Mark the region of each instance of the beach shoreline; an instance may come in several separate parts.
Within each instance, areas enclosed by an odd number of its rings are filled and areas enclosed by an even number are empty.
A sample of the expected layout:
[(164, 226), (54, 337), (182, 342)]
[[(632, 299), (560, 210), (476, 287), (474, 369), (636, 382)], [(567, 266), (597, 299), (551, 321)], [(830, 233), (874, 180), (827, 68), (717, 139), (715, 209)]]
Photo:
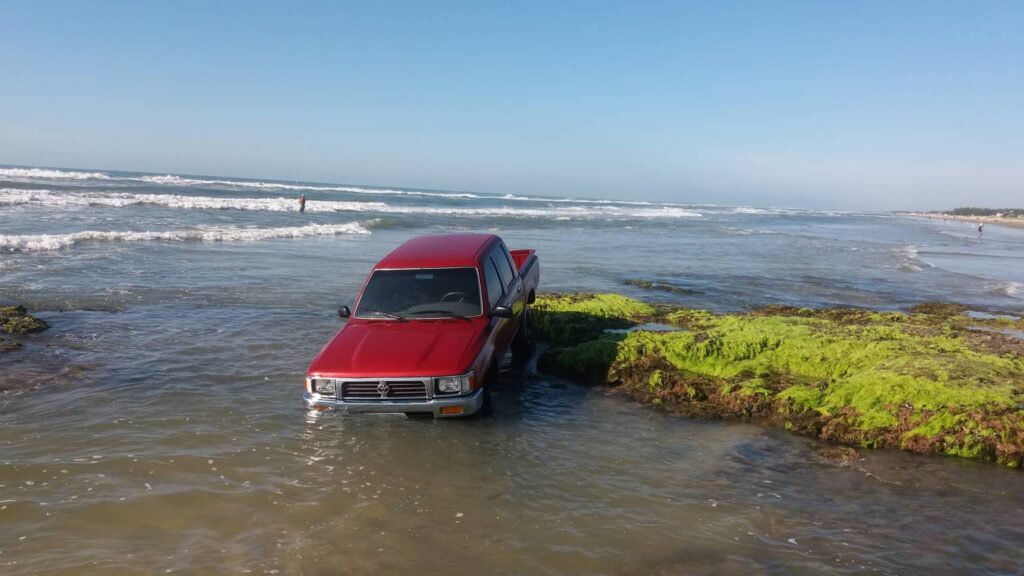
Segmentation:
[(990, 216), (970, 216), (958, 215), (942, 212), (908, 212), (904, 215), (932, 220), (939, 220), (959, 222), (971, 224), (976, 226), (979, 223), (991, 224), (1016, 228), (1024, 228), (1024, 218), (1014, 218)]

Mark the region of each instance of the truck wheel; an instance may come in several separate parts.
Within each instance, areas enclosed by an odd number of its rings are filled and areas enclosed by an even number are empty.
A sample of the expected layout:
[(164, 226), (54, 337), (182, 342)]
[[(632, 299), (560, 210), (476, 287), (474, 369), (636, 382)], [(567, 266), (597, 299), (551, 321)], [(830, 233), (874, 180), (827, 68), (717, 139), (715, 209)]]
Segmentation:
[(488, 368), (485, 374), (483, 385), (483, 402), (481, 408), (477, 413), (478, 416), (484, 417), (488, 417), (493, 415), (492, 397), (491, 390), (496, 384), (498, 380), (498, 365), (495, 360)]
[(485, 385), (483, 395), (483, 402), (481, 408), (477, 413), (480, 417), (488, 417), (493, 416), (493, 409), (490, 388)]
[(525, 364), (533, 354), (535, 347), (530, 317), (530, 310), (528, 306), (522, 314), (517, 332), (511, 344), (511, 349), (514, 362), (521, 364)]

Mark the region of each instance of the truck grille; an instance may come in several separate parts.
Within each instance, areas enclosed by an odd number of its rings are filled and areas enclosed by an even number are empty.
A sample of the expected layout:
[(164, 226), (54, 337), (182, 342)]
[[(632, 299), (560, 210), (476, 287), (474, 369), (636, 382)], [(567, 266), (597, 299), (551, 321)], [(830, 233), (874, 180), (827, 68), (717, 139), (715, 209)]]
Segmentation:
[[(389, 399), (414, 400), (427, 399), (427, 382), (419, 380), (410, 381), (406, 380), (395, 381), (391, 380), (384, 380), (380, 381), (350, 381), (342, 383), (341, 392), (342, 398), (346, 400), (384, 400)], [(380, 393), (381, 384), (386, 384), (387, 390), (384, 394)]]

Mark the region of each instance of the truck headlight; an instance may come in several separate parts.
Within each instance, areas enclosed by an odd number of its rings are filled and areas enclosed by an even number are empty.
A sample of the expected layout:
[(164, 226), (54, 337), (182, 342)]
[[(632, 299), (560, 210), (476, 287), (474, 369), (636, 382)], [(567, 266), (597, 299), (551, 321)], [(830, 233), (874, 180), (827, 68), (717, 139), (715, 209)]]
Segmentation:
[(331, 396), (335, 395), (336, 389), (334, 379), (314, 378), (311, 381), (311, 391), (318, 394)]
[(473, 372), (459, 376), (439, 378), (435, 379), (435, 389), (438, 394), (464, 394), (470, 391), (472, 382)]
[(454, 394), (460, 392), (462, 388), (460, 377), (448, 377), (446, 378), (441, 378), (437, 379), (437, 384), (436, 384), (438, 393), (445, 394)]

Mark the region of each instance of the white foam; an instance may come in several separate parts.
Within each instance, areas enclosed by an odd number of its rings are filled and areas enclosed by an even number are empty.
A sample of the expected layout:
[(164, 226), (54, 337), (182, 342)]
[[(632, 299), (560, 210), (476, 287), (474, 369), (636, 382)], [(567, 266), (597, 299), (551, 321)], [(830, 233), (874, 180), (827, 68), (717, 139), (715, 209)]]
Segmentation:
[[(306, 212), (343, 212), (453, 216), (552, 218), (566, 217), (583, 219), (596, 218), (701, 218), (701, 213), (677, 207), (624, 207), (608, 205), (596, 206), (569, 206), (538, 208), (525, 208), (505, 206), (491, 207), (451, 207), (395, 205), (379, 202), (307, 200)], [(6, 189), (0, 189), (0, 204), (37, 204), (59, 207), (156, 205), (179, 209), (205, 209), (288, 212), (297, 210), (296, 198), (283, 197), (247, 198), (111, 192), (95, 192)]]
[(987, 286), (991, 291), (1010, 297), (1016, 297), (1024, 287), (1024, 283), (1012, 281), (1005, 281), (1001, 282), (997, 282)]
[(326, 185), (290, 184), (279, 182), (226, 180), (222, 179), (194, 179), (171, 175), (145, 176), (132, 179), (144, 182), (165, 185), (190, 186), (221, 186), (252, 189), (339, 192), (373, 195), (393, 195), (472, 199), (497, 199), (532, 202), (627, 205), (653, 205), (645, 201), (598, 200), (567, 198), (551, 198), (524, 196), (509, 194), (500, 197), (460, 192), (442, 192), (359, 187), (355, 186), (332, 186)]
[(900, 256), (902, 261), (899, 265), (899, 269), (911, 272), (918, 272), (931, 267), (931, 265), (918, 259), (919, 251), (917, 246), (911, 244), (907, 244), (895, 249), (896, 253)]
[(370, 195), (393, 195), (485, 200), (507, 200), (519, 202), (635, 206), (666, 206), (687, 207), (679, 204), (642, 201), (586, 199), (527, 196), (508, 194), (502, 196), (486, 195), (463, 192), (428, 191), (346, 186), (321, 185), (277, 182), (269, 181), (191, 178), (175, 175), (152, 175), (125, 177), (115, 177), (99, 172), (70, 171), (33, 168), (0, 168), (0, 178), (29, 179), (99, 180), (142, 182), (164, 186), (195, 187), (221, 187), (275, 191), (280, 190), (303, 192), (341, 192)]
[(304, 191), (345, 192), (361, 194), (398, 195), (477, 199), (483, 196), (470, 193), (448, 192), (435, 192), (404, 190), (368, 188), (349, 186), (338, 186), (291, 184), (261, 181), (251, 181), (194, 179), (171, 175), (147, 176), (129, 179), (153, 184), (182, 186), (218, 186), (266, 190), (285, 190)]
[(897, 249), (897, 252), (902, 256), (907, 259), (917, 259), (919, 252), (917, 247), (913, 245), (904, 245)]
[(94, 179), (103, 180), (111, 180), (110, 176), (106, 174), (98, 172), (66, 171), (34, 168), (0, 168), (0, 178), (33, 179), (59, 179), (82, 180)]
[[(538, 197), (530, 196), (520, 196), (512, 194), (506, 194), (500, 199), (519, 201), (524, 201), (542, 203), (561, 203), (584, 204), (611, 205), (638, 206), (653, 206), (655, 203), (644, 201), (610, 200), (585, 199), (571, 198)], [(679, 205), (668, 203), (663, 203), (664, 206), (679, 206)]]
[(762, 215), (777, 215), (781, 213), (781, 210), (771, 209), (766, 209), (742, 206), (732, 209), (733, 212), (739, 214)]
[(86, 231), (64, 234), (22, 235), (0, 235), (0, 250), (9, 251), (36, 251), (55, 250), (69, 247), (82, 242), (103, 242), (162, 241), (176, 242), (187, 241), (211, 241), (216, 242), (239, 241), (253, 241), (280, 238), (293, 238), (313, 236), (327, 236), (351, 234), (369, 234), (370, 230), (358, 221), (340, 224), (311, 224), (295, 227), (261, 228), (231, 227), (212, 227), (165, 231)]
[(373, 195), (393, 195), (472, 199), (499, 199), (525, 202), (641, 206), (651, 206), (656, 204), (646, 201), (608, 200), (522, 196), (508, 193), (501, 197), (463, 192), (450, 192), (407, 190), (380, 188), (370, 188), (354, 186), (337, 186), (259, 181), (248, 181), (217, 179), (195, 179), (172, 175), (144, 176), (130, 179), (154, 184), (182, 186), (220, 186), (252, 189), (339, 192)]
[(145, 176), (136, 179), (140, 181), (157, 184), (172, 185), (187, 185), (199, 182), (198, 181), (184, 178), (173, 175), (164, 175), (162, 176)]

